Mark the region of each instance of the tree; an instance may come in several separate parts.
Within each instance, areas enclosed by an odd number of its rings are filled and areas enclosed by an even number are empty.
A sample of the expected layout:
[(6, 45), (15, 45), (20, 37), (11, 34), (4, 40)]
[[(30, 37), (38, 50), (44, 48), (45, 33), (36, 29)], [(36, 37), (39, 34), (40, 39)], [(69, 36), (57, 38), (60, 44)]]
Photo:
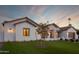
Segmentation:
[(48, 35), (48, 28), (46, 24), (44, 24), (40, 23), (38, 28), (37, 29), (38, 34), (40, 34), (42, 41), (44, 38), (44, 41), (46, 37), (47, 39)]
[[(41, 47), (45, 47), (45, 43), (44, 42), (45, 38), (49, 37), (48, 36), (48, 28), (46, 22), (45, 24), (41, 23), (40, 23), (38, 28), (36, 29), (38, 33), (39, 35), (40, 33), (41, 39), (41, 43), (40, 41), (41, 45), (40, 43)], [(43, 45), (43, 43), (44, 43), (44, 44)]]

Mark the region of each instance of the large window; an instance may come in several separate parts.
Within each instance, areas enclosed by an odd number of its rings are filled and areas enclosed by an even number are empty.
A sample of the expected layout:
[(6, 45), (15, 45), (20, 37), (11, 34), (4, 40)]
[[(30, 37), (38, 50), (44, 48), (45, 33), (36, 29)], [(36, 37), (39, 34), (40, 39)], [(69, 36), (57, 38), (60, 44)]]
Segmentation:
[(74, 39), (75, 37), (75, 33), (73, 32), (69, 32), (68, 37)]
[(23, 36), (29, 36), (30, 34), (30, 29), (28, 28), (23, 28)]

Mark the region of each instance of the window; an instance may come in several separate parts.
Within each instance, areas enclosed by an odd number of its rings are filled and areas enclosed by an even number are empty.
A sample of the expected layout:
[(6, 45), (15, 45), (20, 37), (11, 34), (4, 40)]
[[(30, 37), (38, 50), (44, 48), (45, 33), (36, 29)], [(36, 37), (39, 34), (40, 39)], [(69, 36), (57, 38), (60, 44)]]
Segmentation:
[(30, 34), (30, 29), (28, 28), (23, 28), (23, 36), (29, 36)]
[(48, 37), (48, 33), (45, 31), (43, 32), (42, 33), (41, 38), (47, 38)]
[(75, 37), (75, 33), (73, 32), (69, 32), (68, 37), (74, 39)]

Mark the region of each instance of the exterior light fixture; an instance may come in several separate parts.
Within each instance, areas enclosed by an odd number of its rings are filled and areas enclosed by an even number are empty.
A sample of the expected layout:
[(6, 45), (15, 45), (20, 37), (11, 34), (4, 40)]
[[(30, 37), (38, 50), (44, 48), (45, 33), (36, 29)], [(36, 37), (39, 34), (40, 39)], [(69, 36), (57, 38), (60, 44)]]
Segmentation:
[(10, 33), (14, 33), (16, 31), (12, 28), (9, 28), (8, 31)]

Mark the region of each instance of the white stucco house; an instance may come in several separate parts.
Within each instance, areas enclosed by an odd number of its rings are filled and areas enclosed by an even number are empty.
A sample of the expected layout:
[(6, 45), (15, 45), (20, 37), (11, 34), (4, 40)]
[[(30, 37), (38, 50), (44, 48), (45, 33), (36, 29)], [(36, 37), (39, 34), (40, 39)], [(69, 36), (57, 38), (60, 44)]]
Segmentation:
[(59, 40), (60, 38), (59, 34), (60, 35), (59, 31), (60, 33), (60, 29), (59, 26), (58, 26), (54, 23), (50, 24), (47, 25), (48, 29), (48, 34), (49, 34), (46, 40)]
[(25, 18), (20, 18), (15, 20), (9, 21), (7, 21), (3, 22), (4, 32), (4, 42), (11, 41), (25, 41), (36, 40), (37, 39), (36, 35), (37, 35), (36, 31), (36, 27), (39, 25), (27, 17), (23, 17)]
[[(37, 33), (36, 29), (40, 26), (35, 22), (27, 17), (22, 17), (24, 18), (14, 19), (16, 20), (7, 21), (3, 22), (0, 27), (1, 28), (0, 31), (0, 42), (15, 41), (25, 41), (36, 40), (40, 40), (41, 39), (41, 35)], [(48, 29), (47, 33), (48, 31), (48, 35), (45, 40), (57, 40), (64, 39), (62, 40), (69, 39), (67, 40), (74, 39), (78, 39), (77, 31), (70, 23), (68, 26), (62, 27), (57, 26), (55, 23), (50, 24), (46, 25), (46, 26)]]
[(61, 31), (60, 36), (60, 38), (64, 40), (66, 39), (71, 40), (69, 39), (74, 39), (74, 40), (78, 39), (77, 29), (75, 29), (70, 23), (68, 26), (64, 27), (62, 27), (60, 33)]

